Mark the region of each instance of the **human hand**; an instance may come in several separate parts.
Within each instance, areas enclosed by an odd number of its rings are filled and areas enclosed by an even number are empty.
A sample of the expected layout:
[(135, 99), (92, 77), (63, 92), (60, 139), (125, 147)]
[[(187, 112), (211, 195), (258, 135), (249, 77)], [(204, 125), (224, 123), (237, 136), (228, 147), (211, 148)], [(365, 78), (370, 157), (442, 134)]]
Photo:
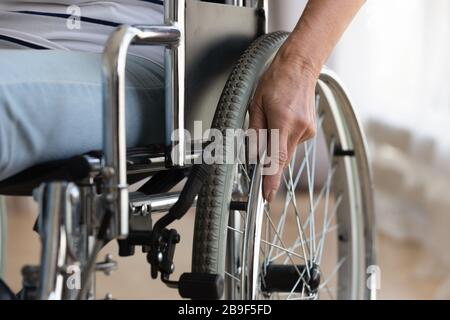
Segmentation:
[[(256, 130), (267, 129), (269, 139), (267, 143), (269, 155), (272, 161), (277, 161), (278, 169), (276, 174), (265, 176), (263, 182), (263, 194), (265, 199), (270, 202), (273, 200), (279, 187), (284, 169), (289, 163), (297, 145), (315, 136), (316, 128), (315, 88), (319, 72), (315, 70), (313, 66), (302, 58), (285, 55), (282, 48), (269, 68), (263, 75), (259, 83), (249, 110), (250, 116), (250, 128)], [(279, 129), (279, 150), (271, 151), (270, 129)]]

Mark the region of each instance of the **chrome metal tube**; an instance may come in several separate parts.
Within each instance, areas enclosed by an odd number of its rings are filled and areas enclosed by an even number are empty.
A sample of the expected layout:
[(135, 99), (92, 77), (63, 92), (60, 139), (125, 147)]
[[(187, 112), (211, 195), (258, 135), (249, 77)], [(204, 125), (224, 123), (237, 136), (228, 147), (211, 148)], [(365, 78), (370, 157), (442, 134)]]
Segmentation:
[(39, 204), (40, 208), (39, 217), (39, 231), (41, 234), (42, 250), (40, 268), (39, 283), (37, 295), (39, 300), (48, 300), (51, 296), (55, 289), (56, 283), (59, 251), (61, 244), (59, 242), (61, 225), (60, 224), (61, 214), (64, 206), (62, 202), (64, 192), (62, 183), (51, 183), (47, 185), (42, 185), (39, 189)]
[(268, 0), (231, 0), (228, 2), (238, 2), (243, 4), (241, 5), (248, 7), (265, 9), (268, 8)]
[[(141, 208), (146, 207), (146, 212), (150, 213), (161, 212), (165, 212), (169, 211), (172, 206), (178, 201), (180, 194), (179, 192), (172, 192), (170, 193), (156, 194), (152, 195), (148, 195), (136, 193), (130, 195), (130, 208), (135, 209), (137, 213)], [(196, 206), (196, 198), (192, 206), (192, 208)]]
[(256, 8), (261, 9), (264, 13), (264, 19), (262, 29), (262, 33), (267, 34), (269, 30), (269, 9), (268, 0), (255, 0), (256, 4)]
[(64, 269), (67, 265), (67, 252), (75, 252), (70, 241), (73, 234), (73, 228), (72, 224), (74, 212), (74, 207), (78, 204), (79, 198), (79, 189), (75, 184), (63, 182), (52, 182), (41, 186), (37, 191), (37, 196), (39, 200), (40, 212), (38, 223), (39, 223), (39, 231), (41, 238), (42, 248), (40, 268), (39, 283), (37, 295), (39, 300), (56, 299), (65, 299), (73, 297), (74, 292), (64, 286)]
[(169, 166), (184, 166), (186, 161), (185, 156), (186, 152), (185, 147), (185, 135), (184, 131), (185, 127), (185, 95), (186, 61), (185, 32), (186, 0), (165, 0), (165, 24), (174, 26), (178, 28), (180, 32), (178, 46), (165, 49), (165, 74), (166, 90), (165, 99), (167, 119), (166, 123), (170, 123), (171, 127), (166, 131), (171, 133), (171, 139), (166, 161)]
[[(184, 5), (180, 7), (184, 0), (170, 0), (165, 3), (167, 11), (175, 11), (167, 17), (176, 17), (173, 24), (161, 26), (143, 26), (139, 27), (123, 26), (116, 29), (110, 37), (105, 48), (103, 58), (103, 138), (105, 165), (103, 172), (105, 180), (105, 199), (107, 204), (115, 214), (112, 220), (112, 235), (119, 238), (127, 237), (129, 228), (126, 147), (126, 132), (125, 79), (126, 61), (128, 50), (131, 44), (135, 42), (150, 45), (166, 45), (166, 68), (168, 74), (166, 78), (166, 106), (171, 109), (175, 118), (174, 127), (182, 130), (178, 137), (181, 146), (175, 154), (174, 164), (184, 165), (184, 159), (184, 43), (183, 33), (184, 25), (184, 20), (178, 21), (178, 10), (184, 11)], [(177, 4), (176, 10), (172, 10), (172, 6)], [(179, 14), (184, 18), (184, 13)]]
[(244, 1), (246, 0), (227, 0), (226, 3), (227, 4), (233, 5), (236, 6), (244, 6)]
[(261, 35), (262, 34), (267, 34), (269, 29), (268, 24), (269, 13), (269, 9), (268, 0), (242, 0), (240, 5), (242, 6), (259, 9), (262, 10), (263, 15), (262, 17), (261, 24), (259, 27)]
[(178, 26), (170, 25), (153, 26), (143, 25), (136, 25), (133, 27), (139, 29), (139, 32), (135, 41), (136, 44), (151, 45), (163, 45), (171, 49), (178, 46), (181, 36), (181, 32)]
[(161, 212), (168, 211), (178, 200), (180, 193), (178, 192), (174, 192), (172, 193), (168, 193), (151, 195), (147, 195), (139, 193), (134, 193), (130, 195), (130, 208), (134, 211), (138, 213), (140, 209), (145, 208), (147, 212)]
[(105, 161), (105, 166), (103, 171), (105, 178), (105, 199), (107, 204), (115, 214), (112, 220), (112, 235), (119, 237), (126, 237), (128, 233), (128, 191), (126, 165), (126, 143), (125, 74), (126, 60), (129, 47), (139, 33), (137, 28), (126, 26), (121, 26), (115, 30), (109, 39), (106, 45), (103, 56), (103, 145)]
[(255, 3), (256, 1), (256, 6), (257, 8), (266, 9), (268, 8), (268, 0), (256, 0)]

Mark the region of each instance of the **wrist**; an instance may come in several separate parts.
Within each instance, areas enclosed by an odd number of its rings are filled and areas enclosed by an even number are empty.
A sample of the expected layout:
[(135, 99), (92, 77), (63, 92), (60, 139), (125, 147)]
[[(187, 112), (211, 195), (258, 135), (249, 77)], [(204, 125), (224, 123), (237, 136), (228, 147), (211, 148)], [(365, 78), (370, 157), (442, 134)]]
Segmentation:
[(319, 76), (322, 67), (322, 63), (310, 55), (302, 53), (300, 50), (292, 50), (287, 42), (280, 50), (276, 58), (279, 62), (293, 68), (303, 76), (307, 79), (316, 82)]
[(305, 28), (309, 26), (307, 25), (302, 28), (298, 27), (292, 32), (287, 40), (280, 49), (278, 55), (280, 60), (295, 67), (304, 73), (317, 80), (320, 74), (322, 67), (325, 62), (326, 57), (323, 51), (323, 46), (317, 47), (317, 41), (311, 37), (311, 32), (306, 32)]

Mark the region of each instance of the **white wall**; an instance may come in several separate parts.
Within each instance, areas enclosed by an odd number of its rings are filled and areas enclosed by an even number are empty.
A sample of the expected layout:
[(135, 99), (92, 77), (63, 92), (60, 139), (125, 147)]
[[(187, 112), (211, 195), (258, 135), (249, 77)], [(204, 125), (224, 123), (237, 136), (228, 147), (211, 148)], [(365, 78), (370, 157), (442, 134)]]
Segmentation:
[(275, 31), (281, 30), (286, 31), (291, 31), (295, 26), (306, 4), (307, 0), (269, 0), (269, 10), (270, 14), (269, 19), (269, 24), (270, 30)]

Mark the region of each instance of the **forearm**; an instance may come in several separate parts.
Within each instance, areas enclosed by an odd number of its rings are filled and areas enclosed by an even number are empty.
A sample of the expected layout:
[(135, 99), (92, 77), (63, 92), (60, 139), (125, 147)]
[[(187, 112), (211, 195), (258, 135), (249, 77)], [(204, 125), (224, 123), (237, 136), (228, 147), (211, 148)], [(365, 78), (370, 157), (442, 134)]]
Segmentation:
[(279, 56), (283, 60), (291, 62), (298, 65), (308, 73), (317, 78), (323, 65), (344, 32), (360, 8), (364, 4), (365, 0), (309, 0), (305, 10), (299, 22), (286, 43), (280, 51)]

